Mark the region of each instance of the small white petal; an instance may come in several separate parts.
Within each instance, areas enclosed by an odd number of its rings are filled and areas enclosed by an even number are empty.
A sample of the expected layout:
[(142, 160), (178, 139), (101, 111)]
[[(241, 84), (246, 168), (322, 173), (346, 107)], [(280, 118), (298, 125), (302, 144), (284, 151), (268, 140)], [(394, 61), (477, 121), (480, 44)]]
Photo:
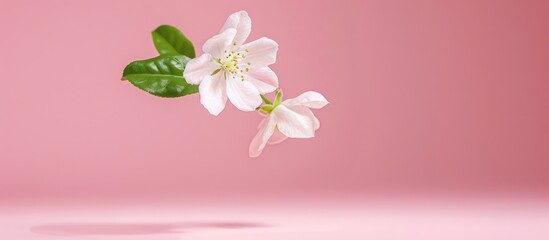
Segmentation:
[(286, 136), (277, 129), (276, 128), (273, 134), (269, 139), (267, 143), (270, 144), (277, 144), (282, 142), (287, 139), (287, 136)]
[(264, 118), (260, 124), (260, 126), (257, 134), (256, 135), (253, 139), (249, 147), (249, 156), (252, 157), (258, 157), (261, 153), (269, 139), (273, 134), (275, 131), (276, 120), (274, 116), (273, 115), (269, 115)]
[(250, 82), (246, 81), (227, 75), (227, 95), (233, 105), (234, 105), (239, 109), (243, 111), (254, 111), (262, 102), (258, 89)]
[(246, 57), (243, 61), (251, 63), (250, 68), (261, 68), (267, 66), (276, 62), (276, 56), (278, 49), (278, 44), (274, 40), (264, 37), (259, 39), (241, 46), (240, 50), (244, 51), (248, 50)]
[(234, 38), (233, 42), (236, 42), (238, 46), (242, 45), (246, 40), (251, 32), (251, 19), (246, 11), (240, 11), (230, 15), (226, 21), (220, 32), (222, 32), (229, 28), (233, 28), (237, 30), (236, 36)]
[(314, 126), (315, 130), (318, 130), (320, 127), (320, 122), (316, 116), (315, 115), (314, 121), (315, 119)]
[(275, 91), (278, 87), (278, 78), (276, 74), (268, 67), (257, 69), (253, 69), (248, 72), (244, 74), (246, 80), (254, 84), (261, 94), (269, 93)]
[(204, 54), (196, 58), (192, 59), (187, 63), (183, 74), (185, 79), (187, 83), (197, 85), (206, 77), (210, 76), (215, 70), (220, 68), (220, 65), (215, 62), (210, 54)]
[(228, 49), (232, 43), (235, 36), (237, 32), (236, 29), (232, 28), (228, 28), (222, 32), (212, 37), (205, 42), (203, 46), (203, 52), (211, 54), (215, 59), (215, 57), (219, 58), (223, 57), (224, 53), (224, 50)]
[(306, 107), (302, 106), (293, 106), (289, 107), (282, 104), (275, 108), (271, 114), (276, 116), (278, 129), (286, 136), (292, 138), (310, 138), (314, 137), (315, 129), (315, 121), (314, 119), (315, 117), (311, 110)]
[(305, 106), (309, 108), (311, 108), (318, 109), (323, 107), (329, 103), (324, 97), (323, 95), (317, 92), (312, 91), (308, 91), (304, 93), (303, 93), (297, 97), (292, 99), (288, 99), (282, 102), (286, 105), (289, 106)]
[(213, 76), (207, 76), (201, 83), (199, 87), (200, 101), (203, 106), (208, 110), (210, 114), (217, 116), (224, 108), (226, 104), (227, 99), (226, 90), (226, 82), (223, 78), (223, 74), (217, 74)]

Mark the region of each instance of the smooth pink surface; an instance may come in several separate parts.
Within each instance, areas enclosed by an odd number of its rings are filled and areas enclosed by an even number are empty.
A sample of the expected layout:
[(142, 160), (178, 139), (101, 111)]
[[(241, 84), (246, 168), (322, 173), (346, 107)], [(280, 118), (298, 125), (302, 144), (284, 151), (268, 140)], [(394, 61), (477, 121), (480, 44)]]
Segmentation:
[[(245, 1), (178, 1), (4, 1), (0, 8), (0, 58), (2, 89), (0, 96), (0, 200), (46, 199), (61, 200), (133, 198), (181, 199), (204, 198), (221, 201), (249, 197), (282, 198), (308, 196), (344, 198), (382, 194), (501, 194), (549, 194), (549, 30), (549, 5), (543, 1)], [(285, 96), (292, 97), (310, 89), (323, 93), (332, 104), (315, 112), (322, 125), (315, 139), (286, 141), (282, 145), (268, 146), (259, 159), (249, 159), (246, 151), (261, 118), (257, 113), (242, 113), (229, 105), (219, 117), (210, 116), (200, 104), (198, 95), (175, 99), (160, 99), (147, 94), (120, 80), (122, 69), (132, 60), (156, 56), (149, 32), (162, 23), (178, 26), (200, 49), (203, 42), (218, 31), (229, 14), (242, 9), (247, 10), (253, 21), (252, 40), (266, 35), (280, 43), (278, 61), (273, 67), (279, 77)]]
[(0, 236), (4, 239), (47, 240), (69, 239), (104, 240), (217, 240), (221, 239), (234, 240), (301, 240), (305, 239), (332, 240), (342, 239), (357, 240), (371, 239), (408, 240), (422, 239), (431, 240), (445, 239), (454, 240), (470, 239), (475, 240), (493, 239), (510, 240), (518, 239), (539, 240), (546, 240), (549, 235), (549, 209), (545, 201), (505, 200), (490, 199), (469, 201), (465, 199), (434, 201), (426, 199), (399, 199), (376, 201), (344, 201), (330, 202), (314, 201), (286, 203), (283, 205), (266, 202), (252, 205), (221, 202), (214, 204), (195, 203), (191, 204), (158, 204), (140, 205), (126, 204), (106, 207), (71, 205), (41, 207), (31, 206), (16, 209), (0, 207)]
[(476, 240), (492, 239), (511, 240), (517, 239), (546, 240), (549, 235), (549, 210), (546, 202), (494, 200), (485, 201), (445, 200), (444, 201), (423, 199), (422, 202), (406, 200), (404, 205), (399, 198), (398, 202), (390, 201), (363, 201), (359, 202), (345, 201), (338, 204), (317, 202), (299, 202), (272, 204), (230, 204), (218, 202), (218, 204), (181, 204), (141, 205), (126, 204), (107, 207), (82, 206), (68, 205), (41, 207), (32, 206), (17, 210), (0, 207), (0, 236), (4, 239), (38, 240), (71, 239), (102, 240), (218, 240), (255, 240), (259, 239), (272, 240), (336, 240), (340, 239), (357, 240), (373, 239), (396, 240), (413, 240), (417, 239), (436, 240), (442, 239), (457, 240), (467, 239)]

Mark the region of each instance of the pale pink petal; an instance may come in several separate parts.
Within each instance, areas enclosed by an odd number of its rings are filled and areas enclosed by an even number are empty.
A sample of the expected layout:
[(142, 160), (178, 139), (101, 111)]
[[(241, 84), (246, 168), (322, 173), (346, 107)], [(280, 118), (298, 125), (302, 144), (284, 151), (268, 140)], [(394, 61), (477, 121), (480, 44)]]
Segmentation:
[(217, 116), (224, 108), (227, 100), (226, 89), (226, 82), (223, 78), (223, 74), (217, 74), (213, 76), (208, 76), (204, 78), (199, 87), (200, 101), (203, 106), (208, 110), (210, 114)]
[(233, 43), (236, 42), (238, 46), (242, 45), (246, 40), (251, 32), (251, 19), (246, 11), (240, 11), (230, 15), (226, 21), (220, 32), (222, 32), (229, 28), (233, 28), (237, 30), (236, 36), (234, 38)]
[(245, 55), (246, 56), (242, 61), (246, 63), (251, 63), (250, 68), (258, 69), (267, 66), (276, 62), (276, 56), (278, 49), (278, 44), (274, 40), (264, 37), (259, 39), (241, 46), (240, 50), (247, 52)]
[(203, 52), (211, 54), (213, 58), (222, 58), (224, 55), (224, 51), (230, 47), (236, 34), (236, 29), (232, 28), (229, 28), (214, 36), (206, 41), (203, 46)]
[(268, 67), (257, 69), (253, 69), (245, 73), (245, 80), (253, 83), (261, 94), (269, 93), (275, 91), (278, 87), (278, 78), (276, 74)]
[(271, 114), (276, 116), (278, 129), (286, 136), (292, 138), (310, 138), (314, 137), (315, 129), (315, 123), (314, 116), (311, 110), (306, 107), (302, 106), (295, 106), (289, 107), (282, 104), (275, 108)]
[(258, 132), (254, 138), (253, 139), (249, 147), (249, 156), (252, 157), (258, 157), (261, 153), (269, 139), (273, 134), (275, 130), (276, 118), (272, 115), (268, 115), (263, 120), (260, 125)]
[(317, 92), (311, 91), (306, 91), (308, 92), (303, 93), (297, 97), (292, 99), (288, 99), (283, 102), (285, 105), (290, 106), (305, 106), (309, 108), (311, 108), (318, 109), (323, 107), (329, 103), (324, 97), (323, 95)]
[(315, 130), (318, 130), (320, 127), (320, 122), (316, 116), (315, 115), (314, 121), (315, 119), (314, 126)]
[(287, 139), (287, 136), (286, 136), (277, 129), (276, 128), (273, 134), (269, 139), (267, 143), (270, 144), (277, 144), (282, 142)]
[(250, 82), (235, 78), (227, 74), (227, 95), (233, 105), (234, 105), (239, 109), (243, 111), (254, 111), (262, 102), (259, 92), (255, 86)]
[(210, 54), (204, 54), (187, 62), (184, 72), (184, 77), (187, 83), (197, 85), (206, 77), (211, 75), (215, 70), (220, 68), (220, 65), (215, 62)]
[(265, 115), (261, 115), (264, 116), (257, 127), (257, 130), (260, 130), (264, 125), (267, 120), (267, 117), (270, 115), (269, 114)]

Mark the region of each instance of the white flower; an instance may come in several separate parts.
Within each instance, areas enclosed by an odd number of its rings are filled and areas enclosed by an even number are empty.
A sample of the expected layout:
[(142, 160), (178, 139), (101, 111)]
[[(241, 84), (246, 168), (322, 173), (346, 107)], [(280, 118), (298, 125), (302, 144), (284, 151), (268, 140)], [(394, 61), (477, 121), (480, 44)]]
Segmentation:
[(278, 79), (276, 75), (268, 66), (276, 62), (276, 54), (278, 50), (278, 43), (265, 37), (243, 45), (251, 31), (251, 20), (246, 11), (241, 11), (230, 15), (219, 33), (205, 42), (202, 49), (204, 54), (188, 62), (184, 71), (184, 77), (189, 84), (200, 84), (199, 89), (201, 103), (211, 114), (218, 115), (224, 108), (228, 97), (238, 109), (245, 111), (254, 111), (262, 102), (260, 94), (272, 92), (278, 88)]
[(266, 115), (258, 127), (258, 132), (252, 141), (249, 148), (249, 153), (250, 157), (258, 157), (267, 143), (274, 144), (284, 141), (287, 137), (294, 138), (313, 138), (316, 130), (320, 127), (320, 122), (309, 108), (320, 109), (329, 103), (320, 93), (312, 91), (308, 91), (295, 98), (280, 102), (282, 92), (278, 92), (275, 100), (273, 104), (265, 105), (261, 107), (260, 112)]

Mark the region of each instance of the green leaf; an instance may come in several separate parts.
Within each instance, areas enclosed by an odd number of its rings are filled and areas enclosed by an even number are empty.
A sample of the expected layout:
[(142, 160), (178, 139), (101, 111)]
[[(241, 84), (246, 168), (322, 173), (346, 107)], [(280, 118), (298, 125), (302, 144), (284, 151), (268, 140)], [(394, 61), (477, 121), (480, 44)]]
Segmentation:
[(191, 41), (185, 37), (181, 31), (175, 27), (168, 25), (162, 25), (152, 32), (152, 37), (156, 48), (160, 55), (167, 54), (171, 54), (184, 55), (190, 58), (195, 58), (195, 51), (193, 45)]
[(153, 95), (161, 97), (178, 97), (199, 92), (198, 91), (198, 85), (192, 85), (187, 83), (183, 76), (183, 72), (187, 63), (191, 59), (187, 57), (179, 55), (163, 55), (150, 59), (131, 62), (124, 70), (122, 80), (127, 80), (137, 87)]

